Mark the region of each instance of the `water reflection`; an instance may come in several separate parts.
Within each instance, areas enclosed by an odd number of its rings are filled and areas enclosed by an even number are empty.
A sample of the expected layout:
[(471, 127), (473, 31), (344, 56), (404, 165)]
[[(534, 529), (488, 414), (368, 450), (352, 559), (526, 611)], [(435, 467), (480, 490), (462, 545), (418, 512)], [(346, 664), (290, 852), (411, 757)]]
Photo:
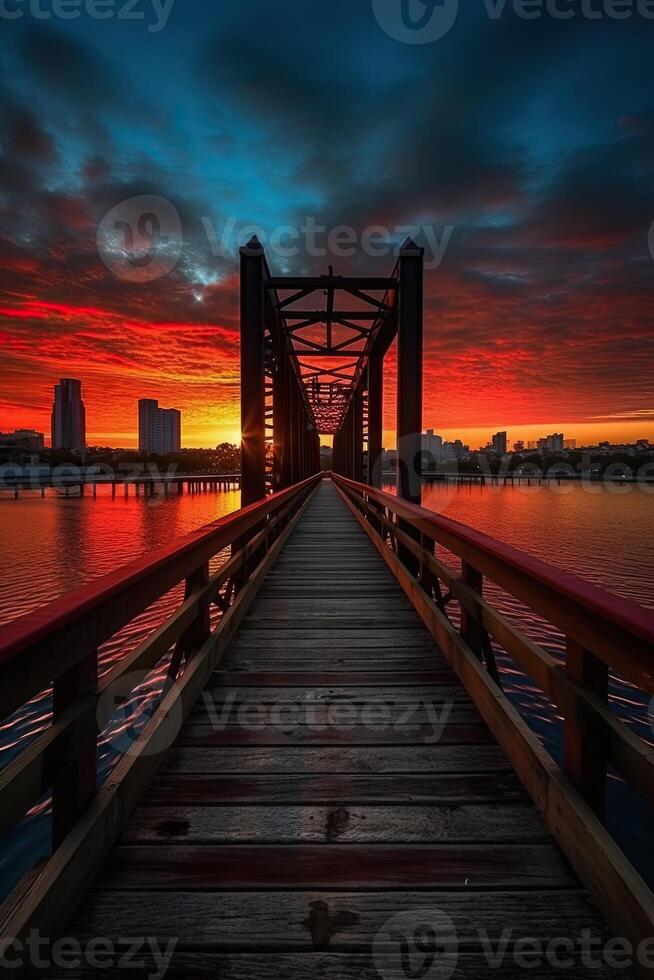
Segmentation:
[[(79, 499), (59, 497), (55, 490), (44, 499), (28, 493), (18, 499), (0, 499), (0, 625), (27, 613), (49, 601), (158, 548), (167, 546), (183, 535), (240, 507), (240, 491), (148, 498), (119, 495), (112, 499), (110, 488), (100, 488), (96, 500), (89, 496)], [(37, 858), (48, 855), (50, 836), (50, 792), (31, 810), (26, 820), (2, 841), (0, 848), (0, 897), (6, 894), (22, 874)], [(148, 719), (142, 707), (153, 708), (152, 693), (161, 689), (166, 672), (164, 663), (145, 679), (128, 701), (129, 718), (126, 724), (124, 706), (99, 742), (99, 779), (103, 780), (121, 755), (120, 730), (130, 724), (136, 734)], [(0, 725), (0, 767), (6, 765), (51, 723), (52, 693), (45, 691)], [(99, 674), (104, 675), (117, 661), (139, 644), (183, 598), (182, 584), (152, 605), (99, 650)]]
[[(0, 624), (11, 620), (185, 534), (239, 507), (239, 491), (149, 498), (118, 495), (112, 500), (110, 488), (99, 488), (97, 498), (65, 499), (53, 492), (44, 499), (27, 493), (18, 500), (0, 498)], [(563, 484), (559, 486), (462, 486), (426, 485), (424, 506), (489, 534), (612, 591), (654, 608), (654, 556), (650, 545), (654, 497), (651, 492), (635, 486), (617, 488)], [(633, 861), (650, 880), (654, 880), (654, 850), (651, 815), (616, 778), (611, 785), (608, 823)], [(559, 762), (562, 756), (563, 731), (560, 718), (533, 682), (504, 655), (497, 655), (507, 693)], [(7, 892), (21, 870), (46, 851), (49, 834), (48, 798), (33, 809), (30, 819), (3, 841), (0, 857), (0, 894)], [(51, 699), (46, 692), (0, 726), (0, 765), (5, 765), (50, 723)], [(102, 674), (144, 638), (181, 598), (181, 587), (161, 599), (100, 649), (100, 667)], [(487, 585), (487, 597), (554, 657), (563, 657), (563, 636), (497, 587)], [(653, 737), (644, 696), (618, 677), (613, 679), (611, 689), (612, 709), (645, 738)], [(104, 737), (100, 746), (101, 774), (117, 759), (115, 739)], [(457, 567), (456, 558), (442, 550), (439, 557)], [(116, 721), (113, 735), (125, 728), (125, 719)], [(134, 704), (143, 704), (141, 690), (134, 696)], [(142, 690), (151, 690), (152, 677)], [(159, 683), (165, 672), (157, 671)]]
[[(654, 609), (654, 554), (651, 547), (651, 531), (654, 514), (654, 487), (564, 483), (559, 486), (440, 485), (426, 484), (422, 503), (430, 509), (475, 528), (608, 590)], [(608, 826), (630, 858), (650, 883), (654, 883), (654, 834), (651, 808), (644, 805), (617, 776), (612, 774), (609, 786)], [(495, 651), (505, 691), (556, 760), (563, 762), (563, 724), (558, 714), (539, 689), (507, 656)], [(485, 584), (485, 596), (534, 641), (554, 657), (564, 660), (564, 638), (560, 632), (492, 583)], [(621, 677), (612, 676), (610, 686), (611, 709), (643, 738), (651, 742), (654, 738), (649, 698)], [(439, 556), (447, 563), (459, 568), (458, 560), (443, 550)]]

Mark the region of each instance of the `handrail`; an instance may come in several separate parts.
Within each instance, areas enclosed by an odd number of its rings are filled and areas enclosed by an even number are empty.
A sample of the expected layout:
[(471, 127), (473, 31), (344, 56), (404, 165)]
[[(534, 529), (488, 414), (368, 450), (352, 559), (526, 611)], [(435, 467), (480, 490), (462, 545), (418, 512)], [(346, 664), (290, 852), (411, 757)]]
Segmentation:
[[(53, 855), (26, 891), (0, 908), (0, 924), (5, 935), (19, 936), (36, 927), (53, 936), (73, 909), (57, 901), (57, 894), (67, 894), (72, 904), (80, 898), (164, 756), (156, 737), (172, 711), (180, 722), (186, 717), (246, 612), (267, 571), (323, 476), (318, 474), (218, 520), (7, 625), (0, 633), (0, 720), (52, 685), (53, 722), (0, 772), (0, 836), (12, 829), (41, 797), (52, 789)], [(153, 713), (103, 786), (97, 787), (97, 739), (106, 722), (104, 704), (118, 680), (133, 686), (161, 662), (167, 679)], [(185, 593), (179, 604), (140, 644), (99, 677), (98, 648), (163, 595), (185, 582)], [(229, 548), (231, 552), (219, 569), (211, 574), (209, 561)], [(210, 616), (213, 605), (220, 616)]]
[(332, 474), (335, 482), (387, 508), (414, 528), (472, 565), (485, 576), (581, 643), (593, 642), (595, 655), (637, 685), (654, 695), (654, 612), (630, 600), (608, 592), (546, 562), (456, 521), (372, 487)]
[[(654, 612), (602, 590), (470, 528), (370, 486), (331, 473), (336, 488), (393, 573), (465, 687), (568, 858), (616, 934), (628, 937), (636, 945), (654, 935), (654, 896), (604, 827), (609, 765), (648, 803), (654, 806), (654, 749), (611, 710), (609, 700), (609, 668), (649, 694), (654, 690)], [(535, 682), (563, 717), (566, 744), (563, 771), (546, 751), (503, 691), (494, 652), (502, 649)], [(566, 644), (565, 664), (549, 654), (483, 597), (486, 577), (563, 631)], [(439, 545), (461, 560), (461, 571), (437, 557)], [(450, 603), (458, 603), (458, 618), (449, 614)]]
[[(0, 718), (4, 717), (50, 683), (58, 675), (52, 670), (63, 672), (81, 661), (151, 604), (184, 579), (195, 569), (245, 534), (288, 501), (315, 483), (315, 476), (224, 517), (110, 573), (9, 623), (0, 630)], [(78, 628), (72, 644), (69, 632), (76, 624)], [(30, 650), (29, 662), (22, 656)]]

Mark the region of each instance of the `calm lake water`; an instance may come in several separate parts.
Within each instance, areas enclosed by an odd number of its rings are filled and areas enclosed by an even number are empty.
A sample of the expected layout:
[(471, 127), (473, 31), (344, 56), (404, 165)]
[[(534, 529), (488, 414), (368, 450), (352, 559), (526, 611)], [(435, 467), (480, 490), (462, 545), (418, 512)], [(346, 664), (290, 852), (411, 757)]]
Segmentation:
[[(53, 493), (44, 499), (28, 493), (16, 501), (0, 493), (0, 625), (78, 587), (239, 507), (239, 491), (153, 498), (112, 498), (108, 490), (100, 490), (97, 498), (64, 499)], [(559, 487), (425, 486), (424, 506), (492, 535), (612, 591), (654, 609), (654, 552), (651, 545), (654, 510), (654, 495), (637, 486), (612, 487), (570, 485)], [(654, 835), (651, 815), (616, 777), (611, 783), (609, 827), (644, 875), (654, 882)], [(503, 658), (500, 662), (505, 690), (560, 762), (563, 726), (547, 701), (513, 663)], [(45, 852), (48, 838), (48, 802), (45, 798), (18, 830), (0, 846), (0, 894), (5, 893), (35, 856)], [(51, 702), (47, 695), (35, 700), (13, 718), (0, 723), (0, 766), (5, 765), (49, 723)], [(179, 590), (160, 601), (101, 651), (101, 669), (105, 670), (140, 641), (179, 597)], [(611, 693), (613, 709), (644, 738), (654, 739), (647, 698), (624, 682), (614, 678)], [(486, 594), (552, 654), (562, 656), (562, 636), (515, 601), (491, 587)], [(101, 767), (106, 771), (112, 760), (111, 745), (101, 744)]]

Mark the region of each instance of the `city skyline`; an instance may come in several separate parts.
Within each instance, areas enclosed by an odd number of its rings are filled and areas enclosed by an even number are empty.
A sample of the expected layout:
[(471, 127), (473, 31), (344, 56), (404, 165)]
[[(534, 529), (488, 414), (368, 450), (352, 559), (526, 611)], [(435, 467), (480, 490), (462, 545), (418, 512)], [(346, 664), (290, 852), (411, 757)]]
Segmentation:
[[(527, 449), (529, 445), (547, 437), (548, 433), (565, 432), (566, 441), (573, 441), (580, 445), (597, 445), (603, 441), (619, 444), (631, 444), (646, 439), (654, 444), (654, 423), (651, 427), (642, 421), (622, 422), (609, 419), (603, 422), (536, 422), (529, 424), (440, 427), (429, 422), (423, 423), (423, 435), (430, 430), (435, 431), (446, 441), (460, 440), (478, 450), (492, 444), (493, 436), (507, 433), (507, 448), (512, 448), (515, 442), (522, 441)], [(91, 425), (86, 424), (86, 445), (110, 446), (128, 449), (139, 449), (138, 407), (135, 427), (115, 432), (102, 432), (93, 422), (93, 408), (97, 403), (94, 388), (86, 385), (84, 399), (86, 419), (91, 419)], [(43, 432), (53, 449), (51, 433), (52, 407), (52, 377), (46, 380), (50, 394), (48, 406), (22, 413), (0, 412), (0, 432), (21, 429)], [(238, 443), (240, 439), (240, 429), (237, 419), (233, 428), (216, 428), (216, 438), (211, 439), (210, 426), (206, 437), (191, 434), (184, 442), (185, 448), (207, 448), (223, 442)], [(391, 375), (384, 394), (385, 423), (391, 421), (394, 413), (394, 374)], [(384, 444), (390, 448), (395, 444), (395, 429), (384, 426)], [(182, 405), (179, 410), (184, 417), (185, 432), (193, 431)], [(158, 397), (143, 399), (136, 393), (134, 397), (137, 407), (140, 400), (159, 401)], [(117, 414), (125, 420), (124, 406), (116, 405)], [(321, 436), (322, 445), (331, 445), (331, 437)], [(43, 423), (44, 416), (48, 418), (48, 425)]]
[[(505, 430), (490, 434), (486, 428), (479, 431), (479, 443), (466, 439), (466, 429), (437, 431), (433, 428), (425, 427), (422, 432), (422, 449), (436, 456), (444, 444), (458, 444), (473, 453), (486, 451), (498, 454), (544, 450), (555, 452), (604, 444), (621, 445), (635, 445), (639, 443), (654, 443), (641, 433), (634, 438), (611, 439), (606, 426), (602, 427), (595, 442), (570, 438), (567, 433), (559, 432), (542, 435), (543, 426), (514, 426), (511, 431)], [(134, 449), (149, 454), (163, 455), (185, 449), (210, 449), (210, 445), (181, 445), (181, 411), (173, 408), (164, 409), (159, 406), (158, 399), (137, 399), (137, 425), (134, 433), (124, 442), (114, 444), (111, 448), (130, 450)], [(0, 428), (0, 435), (15, 437), (40, 437), (40, 448), (54, 448), (52, 435), (48, 446), (45, 434), (32, 425), (11, 431)], [(526, 440), (517, 434), (528, 428), (539, 432), (537, 438)], [(394, 452), (395, 441), (384, 438), (384, 452)], [(321, 448), (331, 448), (331, 437), (322, 436)], [(81, 382), (74, 379), (60, 379), (60, 385), (55, 385), (55, 393), (64, 381), (81, 386)], [(84, 446), (90, 448), (111, 444), (87, 442)], [(239, 438), (222, 441), (238, 444)]]

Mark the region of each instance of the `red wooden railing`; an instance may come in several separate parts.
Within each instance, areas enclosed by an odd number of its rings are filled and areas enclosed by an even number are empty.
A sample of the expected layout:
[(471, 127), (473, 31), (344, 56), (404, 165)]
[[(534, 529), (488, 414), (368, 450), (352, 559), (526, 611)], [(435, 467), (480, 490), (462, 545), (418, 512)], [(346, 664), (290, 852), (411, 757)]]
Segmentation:
[[(42, 867), (33, 872), (0, 909), (0, 928), (4, 936), (16, 937), (35, 927), (51, 936), (66, 921), (163, 758), (155, 740), (168, 716), (186, 717), (242, 619), (268, 569), (321, 478), (320, 474), (227, 516), (48, 605), (5, 626), (0, 633), (0, 721), (41, 693), (53, 689), (52, 723), (0, 773), (0, 837), (7, 833), (45, 793), (52, 789), (53, 855)], [(167, 679), (153, 715), (102, 786), (97, 786), (97, 752), (99, 705), (117, 681), (167, 663)], [(125, 655), (100, 678), (98, 674), (98, 648), (155, 602), (181, 583), (186, 583), (181, 604), (135, 649)], [(210, 573), (210, 559), (225, 557), (217, 571)]]
[[(482, 533), (392, 495), (333, 474), (335, 486), (394, 573), (440, 647), (453, 666), (562, 847), (618, 934), (640, 940), (654, 936), (654, 897), (603, 828), (609, 770), (612, 766), (647, 803), (654, 804), (654, 750), (612, 711), (609, 702), (609, 677), (611, 670), (644, 693), (643, 708), (654, 691), (654, 611), (611, 594)], [(564, 719), (565, 760), (563, 773), (502, 692), (494, 651), (503, 651), (526, 672)], [(564, 633), (566, 654), (564, 664), (545, 651), (484, 597), (485, 581), (492, 582)], [(439, 557), (440, 547), (460, 560), (459, 569)]]

